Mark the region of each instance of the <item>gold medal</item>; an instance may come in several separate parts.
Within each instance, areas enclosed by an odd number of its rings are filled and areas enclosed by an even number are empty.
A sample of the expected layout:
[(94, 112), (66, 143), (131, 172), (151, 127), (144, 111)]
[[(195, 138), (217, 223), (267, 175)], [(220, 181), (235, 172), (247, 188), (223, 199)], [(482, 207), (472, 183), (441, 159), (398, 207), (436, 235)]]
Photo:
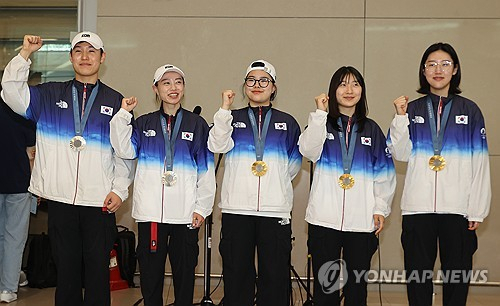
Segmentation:
[(267, 166), (267, 164), (263, 161), (255, 161), (252, 165), (251, 170), (252, 168), (252, 173), (256, 176), (262, 176), (266, 174), (268, 169)]
[(355, 182), (353, 176), (349, 174), (344, 174), (339, 177), (338, 182), (339, 186), (343, 189), (349, 189), (353, 187)]
[(85, 148), (86, 144), (86, 140), (81, 136), (75, 136), (70, 140), (70, 144), (69, 145), (72, 150), (76, 152), (82, 151)]
[(442, 170), (444, 169), (446, 165), (446, 161), (443, 156), (439, 155), (433, 155), (429, 160), (429, 165), (430, 169), (437, 172)]
[(162, 183), (166, 186), (172, 186), (176, 184), (177, 180), (177, 174), (173, 171), (167, 171), (163, 173), (162, 178)]

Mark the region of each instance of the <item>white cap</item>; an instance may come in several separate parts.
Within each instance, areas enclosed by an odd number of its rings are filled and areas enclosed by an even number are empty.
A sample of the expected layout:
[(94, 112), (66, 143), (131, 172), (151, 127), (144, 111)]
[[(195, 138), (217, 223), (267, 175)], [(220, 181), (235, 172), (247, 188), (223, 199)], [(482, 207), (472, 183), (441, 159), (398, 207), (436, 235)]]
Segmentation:
[(87, 42), (92, 45), (95, 49), (103, 49), (104, 51), (104, 45), (100, 37), (96, 34), (92, 32), (86, 31), (77, 34), (72, 40), (71, 49), (72, 49), (80, 42)]
[(255, 60), (257, 61), (253, 61), (247, 69), (246, 74), (246, 76), (248, 76), (249, 72), (256, 70), (261, 70), (267, 73), (272, 77), (273, 81), (276, 81), (276, 71), (273, 65), (268, 62), (264, 60)]
[(159, 81), (160, 81), (163, 76), (166, 72), (176, 72), (180, 74), (185, 81), (185, 76), (183, 71), (179, 68), (175, 66), (170, 64), (165, 64), (167, 65), (163, 65), (158, 68), (155, 73), (154, 76), (153, 84), (155, 84)]

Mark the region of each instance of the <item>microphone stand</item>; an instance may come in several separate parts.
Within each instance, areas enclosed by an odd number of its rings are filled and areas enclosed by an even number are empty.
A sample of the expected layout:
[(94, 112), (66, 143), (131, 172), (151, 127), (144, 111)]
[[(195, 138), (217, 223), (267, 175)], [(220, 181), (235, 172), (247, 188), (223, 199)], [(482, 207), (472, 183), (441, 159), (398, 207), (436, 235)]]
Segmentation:
[(205, 234), (204, 239), (205, 237), (204, 246), (204, 295), (200, 303), (201, 306), (206, 306), (215, 305), (210, 296), (210, 284), (211, 280), (210, 276), (211, 270), (211, 252), (212, 236), (211, 238), (212, 230), (212, 213), (205, 219)]
[[(307, 259), (307, 265), (306, 282), (306, 286), (307, 298), (303, 305), (304, 306), (313, 306), (314, 304), (310, 289), (311, 277), (312, 256), (311, 255), (309, 251), (308, 250)], [(309, 160), (310, 168), (310, 178), (309, 176), (310, 190), (312, 185), (313, 179), (313, 162)]]
[[(307, 279), (305, 284), (303, 280), (302, 280), (292, 264), (290, 262), (290, 269), (295, 278), (300, 286), (302, 286), (306, 292), (307, 299), (306, 300), (303, 305), (304, 306), (313, 306), (312, 295), (310, 291), (310, 254), (308, 254), (308, 260)], [(291, 289), (290, 291), (291, 297), (290, 301), (292, 306), (293, 304), (294, 306), (293, 297), (293, 293)], [(292, 237), (291, 240), (294, 241), (296, 237)], [(292, 280), (290, 283), (290, 289), (292, 286)]]
[[(312, 256), (308, 251), (307, 258), (307, 266), (306, 279), (305, 283), (300, 277), (294, 268), (294, 267), (291, 263), (290, 266), (291, 271), (300, 285), (303, 287), (306, 293), (306, 301), (304, 301), (303, 306), (314, 306), (313, 297), (311, 293), (311, 287), (310, 289), (311, 280), (311, 276)], [(309, 176), (310, 190), (312, 185), (313, 179), (313, 162), (309, 160), (310, 166), (310, 178)], [(291, 298), (290, 300), (293, 305), (293, 295), (291, 290)], [(292, 237), (292, 241), (294, 241), (296, 237)]]
[[(204, 254), (204, 295), (199, 305), (204, 306), (208, 306), (215, 305), (210, 296), (211, 294), (210, 289), (211, 275), (210, 277), (211, 271), (211, 256), (212, 234), (212, 213), (205, 219)], [(216, 176), (223, 156), (223, 154), (219, 154), (218, 159), (215, 170), (215, 174)]]

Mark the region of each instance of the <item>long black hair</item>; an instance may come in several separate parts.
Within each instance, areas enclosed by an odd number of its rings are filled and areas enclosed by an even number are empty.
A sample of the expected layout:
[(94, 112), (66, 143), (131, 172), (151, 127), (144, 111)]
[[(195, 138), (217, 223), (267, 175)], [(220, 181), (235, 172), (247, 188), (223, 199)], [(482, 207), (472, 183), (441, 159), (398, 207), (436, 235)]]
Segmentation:
[(342, 66), (332, 76), (330, 83), (328, 95), (330, 99), (328, 113), (329, 111), (328, 118), (337, 131), (342, 128), (337, 125), (337, 120), (341, 115), (336, 95), (337, 88), (343, 81), (345, 77), (353, 76), (360, 85), (362, 89), (360, 100), (356, 105), (353, 117), (358, 125), (358, 131), (362, 131), (367, 118), (368, 108), (366, 97), (366, 88), (363, 76), (361, 74), (357, 69), (351, 66)]
[(461, 67), (459, 61), (458, 55), (454, 49), (450, 44), (446, 43), (439, 42), (433, 44), (427, 48), (422, 57), (419, 68), (419, 77), (420, 87), (416, 92), (423, 94), (430, 94), (430, 85), (426, 78), (424, 73), (425, 69), (425, 64), (430, 54), (440, 50), (449, 54), (452, 59), (454, 65), (454, 69), (457, 69), (457, 73), (452, 76), (448, 93), (450, 95), (460, 94), (462, 92), (459, 87), (461, 80)]

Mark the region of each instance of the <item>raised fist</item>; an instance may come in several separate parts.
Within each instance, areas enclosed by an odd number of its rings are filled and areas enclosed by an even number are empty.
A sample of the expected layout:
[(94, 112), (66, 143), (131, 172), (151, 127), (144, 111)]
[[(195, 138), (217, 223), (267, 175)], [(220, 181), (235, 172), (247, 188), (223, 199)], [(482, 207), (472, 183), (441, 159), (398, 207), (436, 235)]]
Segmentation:
[(315, 98), (316, 105), (317, 109), (327, 112), (328, 112), (328, 105), (329, 97), (324, 93), (322, 93), (322, 94), (316, 97)]
[(407, 96), (400, 96), (393, 102), (396, 110), (396, 113), (399, 115), (405, 115), (407, 111), (409, 97)]
[(222, 94), (222, 103), (221, 108), (227, 110), (229, 110), (234, 100), (235, 94), (232, 90), (224, 90)]
[(126, 111), (130, 112), (137, 106), (138, 102), (137, 98), (135, 97), (132, 97), (128, 98), (123, 98), (121, 108), (125, 109)]
[(32, 53), (35, 52), (41, 48), (43, 43), (42, 39), (40, 36), (30, 35), (25, 35), (23, 40), (23, 44), (22, 48), (20, 52), (21, 56), (22, 56), (27, 60)]

